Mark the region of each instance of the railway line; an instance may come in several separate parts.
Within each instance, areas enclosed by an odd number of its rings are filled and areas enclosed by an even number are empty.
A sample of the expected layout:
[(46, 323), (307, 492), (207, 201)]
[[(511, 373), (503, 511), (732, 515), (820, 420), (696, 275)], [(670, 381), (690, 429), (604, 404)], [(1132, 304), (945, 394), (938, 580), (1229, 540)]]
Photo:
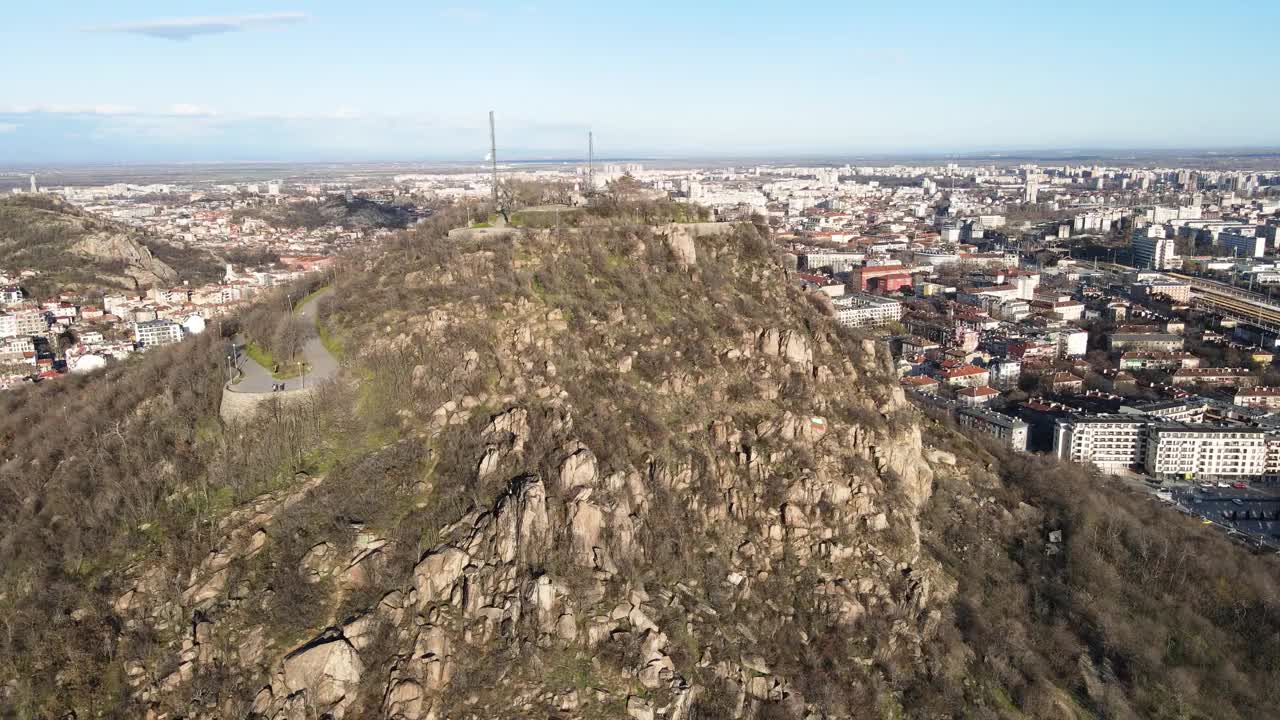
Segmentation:
[(1268, 301), (1265, 297), (1225, 284), (1179, 273), (1166, 273), (1176, 279), (1186, 282), (1191, 286), (1193, 301), (1209, 308), (1227, 317), (1243, 322), (1247, 322), (1265, 330), (1280, 332), (1280, 306)]
[[(1229, 318), (1256, 326), (1264, 330), (1280, 332), (1280, 306), (1270, 301), (1267, 297), (1223, 283), (1172, 271), (1160, 271), (1166, 275), (1190, 285), (1193, 303)], [(1112, 263), (1098, 263), (1099, 266), (1115, 272), (1132, 272), (1134, 268)]]

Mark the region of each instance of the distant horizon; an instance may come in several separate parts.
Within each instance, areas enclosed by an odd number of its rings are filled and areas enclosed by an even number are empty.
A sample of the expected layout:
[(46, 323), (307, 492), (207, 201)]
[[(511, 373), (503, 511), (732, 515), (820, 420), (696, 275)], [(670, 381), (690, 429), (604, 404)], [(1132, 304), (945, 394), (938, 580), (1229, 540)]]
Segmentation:
[[(878, 162), (895, 161), (899, 164), (922, 164), (929, 161), (1036, 162), (1066, 163), (1092, 161), (1109, 161), (1113, 163), (1151, 162), (1173, 159), (1174, 155), (1192, 159), (1276, 158), (1280, 170), (1280, 144), (1250, 146), (1116, 147), (1053, 147), (1018, 149), (922, 151), (745, 153), (663, 154), (642, 152), (594, 157), (594, 163), (744, 163), (785, 164), (801, 162), (821, 164), (850, 164), (856, 161)], [(467, 159), (454, 155), (412, 157), (314, 157), (275, 157), (216, 159), (121, 159), (49, 161), (0, 161), (0, 173), (28, 173), (38, 168), (57, 169), (81, 169), (100, 168), (265, 165), (319, 166), (324, 165), (377, 166), (411, 165), (488, 166), (488, 158)], [(586, 164), (585, 152), (579, 155), (513, 150), (511, 157), (504, 157), (500, 146), (498, 164), (539, 165)]]
[(478, 0), (464, 6), (389, 0), (375, 10), (334, 0), (311, 0), (303, 9), (256, 4), (238, 15), (219, 2), (128, 0), (122, 3), (20, 4), (8, 9), (0, 40), (24, 70), (0, 75), (0, 157), (8, 164), (152, 162), (442, 162), (480, 160), (488, 148), (487, 112), (497, 112), (500, 155), (520, 160), (584, 155), (587, 131), (595, 131), (597, 154), (615, 157), (683, 158), (1018, 154), (1064, 149), (1270, 148), (1280, 146), (1280, 95), (1270, 91), (1280, 73), (1280, 57), (1265, 51), (1241, 63), (1234, 54), (1194, 52), (1208, 38), (1229, 37), (1237, 47), (1271, 47), (1280, 5), (1228, 0), (1211, 6), (1186, 0), (1114, 2), (1087, 0), (1060, 6), (927, 0), (907, 5), (819, 2), (800, 8), (760, 2), (607, 4), (567, 0)]

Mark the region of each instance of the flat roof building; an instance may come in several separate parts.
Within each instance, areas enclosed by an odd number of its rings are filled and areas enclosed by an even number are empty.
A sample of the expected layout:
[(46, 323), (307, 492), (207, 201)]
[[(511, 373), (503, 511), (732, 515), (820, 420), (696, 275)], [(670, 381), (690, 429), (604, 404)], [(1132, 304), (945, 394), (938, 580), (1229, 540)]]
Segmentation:
[(1025, 421), (983, 408), (963, 408), (957, 412), (956, 420), (961, 426), (971, 428), (992, 436), (1020, 451), (1025, 451), (1028, 445), (1029, 425)]
[(1144, 461), (1146, 471), (1157, 478), (1204, 479), (1261, 477), (1265, 473), (1267, 457), (1266, 431), (1260, 428), (1228, 427), (1176, 423), (1153, 426), (1148, 433)]
[(1117, 474), (1142, 463), (1145, 446), (1145, 429), (1150, 421), (1139, 416), (1120, 414), (1109, 414), (1094, 416), (1073, 416), (1056, 422), (1053, 444), (1053, 453), (1060, 459), (1085, 464), (1093, 464), (1106, 474)]

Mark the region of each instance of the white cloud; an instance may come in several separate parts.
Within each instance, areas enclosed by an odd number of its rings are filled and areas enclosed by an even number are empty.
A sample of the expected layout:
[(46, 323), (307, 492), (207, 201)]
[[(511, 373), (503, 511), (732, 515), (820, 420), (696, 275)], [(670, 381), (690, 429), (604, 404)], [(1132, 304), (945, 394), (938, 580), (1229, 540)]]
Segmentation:
[(100, 32), (134, 34), (163, 39), (179, 41), (189, 40), (197, 36), (246, 31), (259, 28), (298, 23), (308, 19), (308, 14), (300, 12), (276, 12), (230, 16), (207, 16), (124, 23), (86, 28), (90, 32)]
[(19, 129), (21, 126), (15, 123), (0, 123), (0, 134), (8, 133), (12, 133)]

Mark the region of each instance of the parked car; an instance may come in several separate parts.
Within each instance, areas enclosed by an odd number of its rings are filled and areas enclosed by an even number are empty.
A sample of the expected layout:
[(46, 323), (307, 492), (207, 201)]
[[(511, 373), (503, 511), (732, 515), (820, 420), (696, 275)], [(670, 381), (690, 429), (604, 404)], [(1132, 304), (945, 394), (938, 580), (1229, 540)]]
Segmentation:
[(1246, 483), (1240, 482), (1236, 482), (1230, 486), (1236, 489), (1245, 489), (1248, 487)]

